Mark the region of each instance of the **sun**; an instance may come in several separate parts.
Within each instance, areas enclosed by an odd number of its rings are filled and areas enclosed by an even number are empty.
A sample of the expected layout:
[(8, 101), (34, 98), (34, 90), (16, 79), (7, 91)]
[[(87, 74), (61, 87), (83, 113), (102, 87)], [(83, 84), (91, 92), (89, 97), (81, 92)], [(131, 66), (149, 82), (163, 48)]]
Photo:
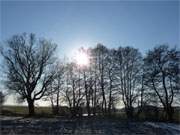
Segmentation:
[(88, 66), (89, 64), (89, 57), (87, 53), (83, 50), (79, 50), (76, 55), (75, 59), (77, 64), (80, 66)]

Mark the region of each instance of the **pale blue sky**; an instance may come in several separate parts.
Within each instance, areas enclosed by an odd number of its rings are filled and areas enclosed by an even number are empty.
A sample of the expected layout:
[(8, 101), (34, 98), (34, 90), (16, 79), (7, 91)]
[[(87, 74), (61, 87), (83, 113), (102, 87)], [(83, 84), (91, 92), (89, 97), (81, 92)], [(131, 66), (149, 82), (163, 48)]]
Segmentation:
[(30, 32), (37, 34), (37, 36), (44, 37), (51, 39), (59, 45), (60, 55), (68, 54), (73, 48), (77, 48), (81, 46), (94, 46), (99, 42), (109, 47), (117, 47), (121, 45), (124, 46), (128, 45), (138, 48), (143, 52), (157, 44), (168, 43), (173, 46), (180, 44), (179, 35), (179, 1), (135, 1), (116, 1), (112, 2), (108, 1), (98, 1), (90, 2), (75, 1), (77, 2), (69, 1), (65, 2), (61, 1), (38, 1), (40, 2), (32, 1), (13, 1), (5, 1), (1, 3), (1, 40), (4, 40), (17, 33)]

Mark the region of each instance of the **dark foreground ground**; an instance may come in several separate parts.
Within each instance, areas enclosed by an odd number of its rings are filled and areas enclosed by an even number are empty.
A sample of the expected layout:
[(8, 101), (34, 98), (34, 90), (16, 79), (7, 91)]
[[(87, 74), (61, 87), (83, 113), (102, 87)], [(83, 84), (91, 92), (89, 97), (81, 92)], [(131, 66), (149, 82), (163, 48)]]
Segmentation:
[(56, 118), (31, 118), (13, 117), (9, 117), (1, 116), (0, 120), (1, 122), (1, 131), (0, 133), (3, 135), (21, 135), (19, 134), (26, 135), (64, 135), (62, 134), (69, 135), (132, 135), (136, 134), (141, 135), (180, 135), (180, 125), (178, 124), (166, 123), (144, 122), (135, 122), (105, 119), (95, 118), (72, 119)]

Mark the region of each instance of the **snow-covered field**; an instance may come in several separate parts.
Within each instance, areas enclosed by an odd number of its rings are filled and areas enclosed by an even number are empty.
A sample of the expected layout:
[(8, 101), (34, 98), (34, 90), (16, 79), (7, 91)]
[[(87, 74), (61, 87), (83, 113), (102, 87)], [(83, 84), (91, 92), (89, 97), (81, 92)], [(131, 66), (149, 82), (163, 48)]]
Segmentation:
[(180, 125), (176, 124), (168, 123), (143, 122), (132, 122), (116, 120), (100, 119), (85, 118), (81, 119), (75, 119), (53, 118), (33, 118), (11, 117), (5, 117), (3, 115), (0, 119), (1, 123), (1, 131), (0, 133), (3, 135), (25, 135), (23, 134), (32, 135), (61, 135), (65, 134), (66, 135), (136, 135), (170, 135), (180, 135)]

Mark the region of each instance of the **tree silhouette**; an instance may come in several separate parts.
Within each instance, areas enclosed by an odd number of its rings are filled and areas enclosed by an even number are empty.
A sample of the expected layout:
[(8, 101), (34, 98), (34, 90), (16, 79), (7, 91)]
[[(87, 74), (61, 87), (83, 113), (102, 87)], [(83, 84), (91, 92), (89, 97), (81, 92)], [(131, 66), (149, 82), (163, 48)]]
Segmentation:
[(54, 75), (51, 71), (50, 73), (50, 67), (54, 61), (53, 55), (56, 48), (56, 44), (51, 43), (51, 42), (44, 39), (37, 39), (34, 34), (23, 34), (19, 35), (16, 35), (12, 37), (12, 38), (8, 40), (6, 45), (1, 51), (1, 53), (4, 59), (4, 63), (6, 67), (6, 76), (7, 74), (6, 86), (10, 91), (15, 92), (19, 94), (21, 99), (27, 101), (29, 110), (29, 115), (34, 115), (34, 101), (37, 100), (41, 99), (44, 95), (47, 89), (47, 86), (52, 82)]
[(118, 79), (117, 79), (119, 82), (119, 90), (121, 94), (122, 98), (122, 100), (125, 106), (125, 110), (128, 117), (131, 118), (133, 117), (133, 104), (136, 102), (138, 95), (139, 90), (141, 85), (140, 84), (141, 73), (142, 57), (140, 52), (136, 49), (129, 47), (124, 47), (126, 48), (120, 47), (117, 51), (116, 55), (117, 57), (117, 69), (116, 67), (117, 73)]
[(152, 89), (153, 89), (156, 94), (158, 97), (160, 102), (163, 106), (166, 113), (166, 117), (168, 120), (172, 120), (174, 111), (172, 105), (175, 97), (177, 97), (180, 89), (179, 84), (180, 78), (179, 74), (180, 68), (179, 70), (180, 64), (180, 51), (177, 50), (177, 48), (173, 48), (171, 49), (166, 45), (163, 45), (156, 47), (152, 50), (148, 52), (146, 57), (144, 59), (144, 63), (145, 71), (144, 69), (145, 75), (146, 85), (150, 86), (148, 87)]
[(54, 73), (54, 78), (51, 83), (47, 88), (47, 91), (44, 98), (43, 98), (45, 101), (50, 100), (52, 108), (53, 114), (57, 115), (58, 114), (59, 114), (60, 103), (62, 99), (61, 92), (64, 90), (65, 86), (64, 87), (65, 83), (65, 66), (63, 62), (59, 60), (59, 61), (56, 62), (52, 68), (52, 69)]
[[(169, 46), (165, 45), (158, 46), (148, 52), (143, 59), (142, 55), (139, 50), (132, 47), (120, 47), (116, 49), (110, 49), (101, 44), (98, 44), (93, 48), (84, 49), (84, 48), (79, 49), (88, 56), (88, 65), (79, 65), (73, 61), (68, 62), (60, 61), (63, 63), (56, 62), (54, 55), (57, 45), (45, 39), (37, 39), (34, 34), (22, 34), (20, 35), (16, 35), (9, 39), (1, 50), (1, 53), (4, 59), (5, 71), (6, 76), (5, 85), (9, 90), (9, 91), (18, 93), (20, 96), (19, 100), (27, 100), (29, 111), (29, 115), (34, 115), (34, 102), (44, 97), (50, 100), (55, 114), (59, 114), (60, 101), (65, 102), (69, 106), (72, 116), (81, 116), (84, 109), (88, 116), (97, 114), (98, 113), (105, 115), (107, 114), (111, 115), (112, 111), (117, 103), (123, 102), (125, 108), (125, 112), (128, 118), (133, 118), (134, 114), (140, 114), (145, 107), (146, 106), (156, 103), (162, 105), (166, 114), (166, 119), (172, 120), (174, 111), (173, 106), (177, 102), (179, 102), (180, 86), (180, 51), (176, 48), (170, 48)], [(134, 111), (137, 106), (138, 110)]]
[(0, 106), (2, 106), (5, 100), (5, 96), (3, 92), (1, 90), (0, 93)]

